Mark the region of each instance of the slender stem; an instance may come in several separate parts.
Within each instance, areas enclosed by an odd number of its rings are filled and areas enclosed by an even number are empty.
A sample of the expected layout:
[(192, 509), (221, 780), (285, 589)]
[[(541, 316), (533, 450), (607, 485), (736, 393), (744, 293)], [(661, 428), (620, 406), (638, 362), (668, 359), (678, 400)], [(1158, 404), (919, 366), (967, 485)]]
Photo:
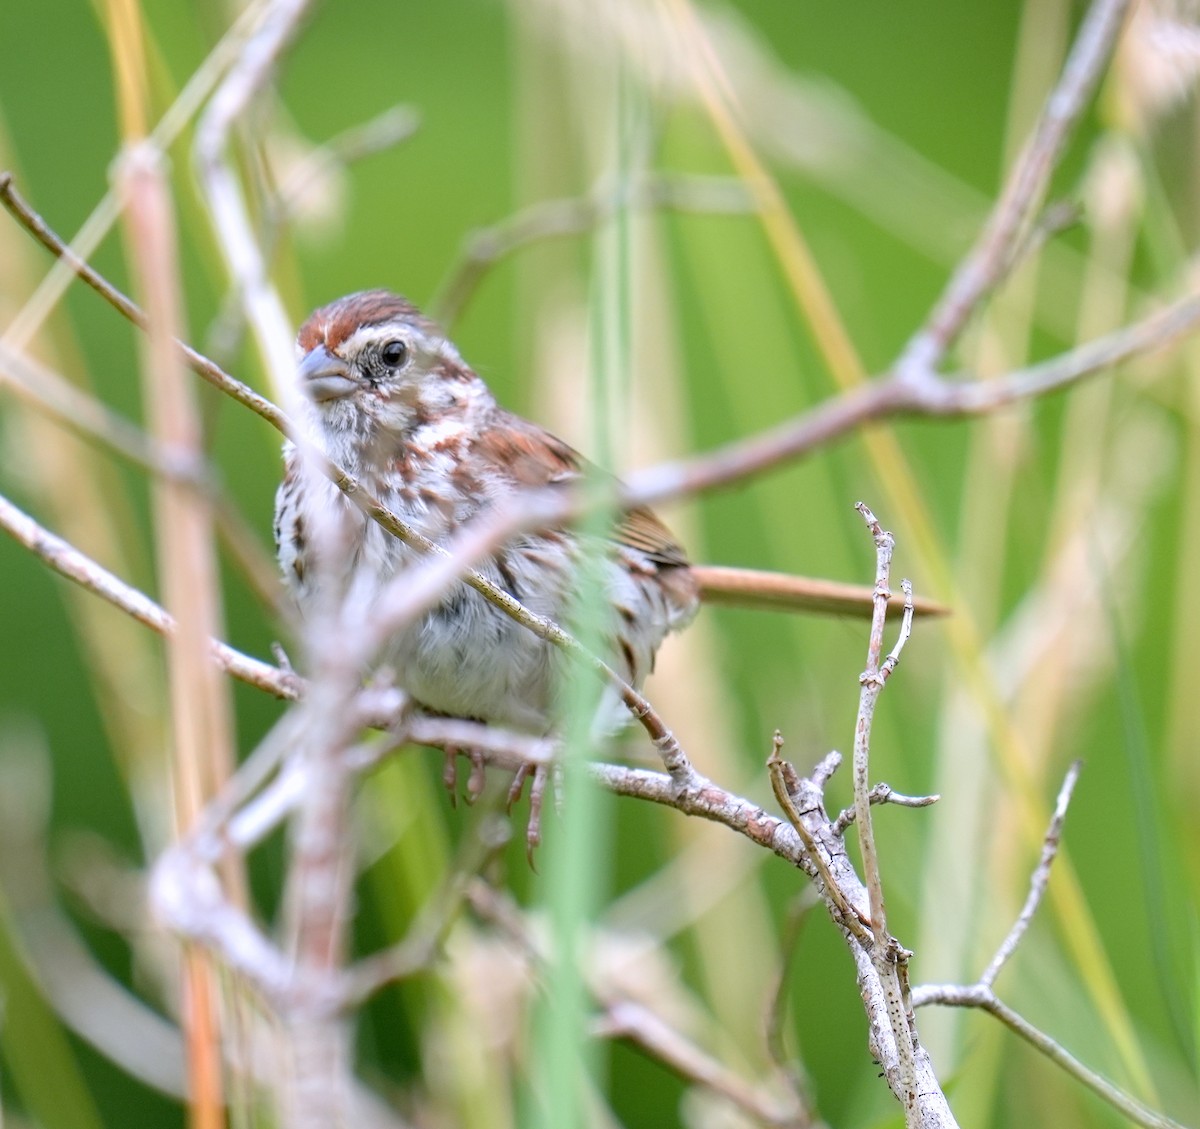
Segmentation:
[(913, 1007), (922, 1007), (936, 1004), (951, 1007), (975, 1008), (987, 1012), (1132, 1122), (1148, 1129), (1187, 1129), (1183, 1124), (1144, 1105), (1081, 1062), (1055, 1040), (1001, 1001), (987, 985), (981, 983), (973, 985), (925, 985), (913, 991)]
[[(222, 615), (210, 500), (176, 479), (161, 477), (154, 481), (153, 497), (159, 582), (165, 603), (176, 619), (166, 644), (171, 758), (169, 764), (170, 793), (174, 806), (174, 835), (183, 836), (201, 819), (206, 803), (234, 772), (233, 720), (227, 685), (210, 663), (211, 640), (220, 630)], [(126, 202), (127, 238), (135, 278), (153, 313), (140, 355), (143, 395), (154, 439), (165, 449), (180, 451), (185, 463), (201, 461), (201, 431), (193, 386), (173, 347), (172, 333), (182, 320), (175, 220), (164, 166), (152, 145), (141, 141), (127, 150), (116, 172)], [(222, 1023), (213, 953), (190, 946), (183, 953), (182, 993), (188, 1066), (190, 1123), (197, 1128), (223, 1126)], [(236, 890), (243, 880), (238, 861), (230, 860), (228, 878)]]
[(1082, 767), (1082, 761), (1076, 760), (1069, 767), (1059, 792), (1054, 812), (1046, 832), (1039, 861), (1031, 876), (1029, 893), (1023, 906), (1011, 929), (998, 948), (992, 960), (978, 980), (981, 985), (991, 987), (1002, 968), (1015, 951), (1029, 926), (1047, 890), (1052, 865), (1060, 847), (1062, 831), (1070, 801)]
[(854, 808), (865, 883), (870, 897), (871, 928), (877, 947), (884, 948), (888, 938), (885, 905), (871, 815), (869, 769), (870, 736), (875, 706), (885, 678), (881, 671), (884, 629), (890, 592), (888, 582), (894, 540), (891, 534), (884, 530), (866, 505), (858, 502), (857, 508), (867, 523), (876, 545), (875, 607), (869, 639), (866, 668), (860, 678), (860, 700), (855, 732), (853, 762)]
[(869, 769), (870, 737), (876, 703), (886, 681), (895, 666), (911, 625), (913, 611), (911, 585), (905, 585), (904, 629), (892, 653), (883, 659), (883, 637), (890, 594), (889, 583), (894, 537), (882, 528), (870, 509), (861, 502), (855, 506), (865, 520), (876, 546), (875, 606), (868, 646), (866, 669), (860, 677), (860, 700), (855, 732), (852, 774), (855, 818), (864, 882), (868, 893), (873, 937), (871, 956), (882, 985), (888, 1020), (897, 1049), (898, 1073), (895, 1085), (904, 1105), (906, 1125), (917, 1125), (916, 1056), (900, 969), (906, 958), (888, 931), (881, 873), (871, 814)]
[(900, 372), (927, 372), (936, 368), (980, 303), (1000, 281), (1010, 263), (1012, 249), (1020, 243), (1030, 217), (1044, 197), (1049, 180), (1076, 125), (1097, 86), (1133, 0), (1095, 0), (1085, 17), (1056, 87), (1047, 100), (1035, 128), (1016, 163), (997, 202), (973, 249), (960, 263), (923, 326), (908, 343), (896, 367)]
[(782, 734), (777, 730), (774, 736), (772, 752), (767, 762), (769, 777), (776, 800), (803, 843), (807, 857), (817, 872), (827, 895), (833, 902), (841, 916), (842, 924), (864, 944), (870, 944), (871, 936), (860, 919), (860, 915), (849, 902), (833, 875), (818, 843), (803, 821), (790, 794), (787, 778), (791, 767), (780, 756), (783, 744)]
[[(0, 495), (0, 528), (33, 553), (56, 572), (92, 592), (161, 635), (170, 635), (175, 629), (174, 619), (160, 606), (143, 593), (122, 581), (62, 538), (48, 531), (6, 498)], [(218, 666), (237, 679), (280, 698), (293, 699), (299, 695), (300, 680), (290, 673), (248, 656), (217, 640), (210, 640), (211, 653)]]

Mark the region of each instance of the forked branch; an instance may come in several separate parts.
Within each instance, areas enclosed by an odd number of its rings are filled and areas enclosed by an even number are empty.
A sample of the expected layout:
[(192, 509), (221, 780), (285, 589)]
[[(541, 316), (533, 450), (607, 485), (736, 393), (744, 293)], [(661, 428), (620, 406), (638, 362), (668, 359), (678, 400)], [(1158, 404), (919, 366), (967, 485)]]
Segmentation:
[(1144, 1105), (1074, 1057), (1060, 1044), (1001, 1001), (994, 991), (994, 981), (1005, 964), (1014, 954), (1046, 893), (1052, 866), (1060, 847), (1067, 810), (1082, 767), (1081, 762), (1075, 761), (1069, 766), (1044, 838), (1040, 857), (1031, 875), (1029, 894), (1017, 918), (978, 981), (969, 985), (921, 985), (912, 991), (912, 1007), (917, 1008), (933, 1005), (974, 1008), (986, 1011), (1135, 1124), (1151, 1129), (1185, 1129), (1180, 1123)]

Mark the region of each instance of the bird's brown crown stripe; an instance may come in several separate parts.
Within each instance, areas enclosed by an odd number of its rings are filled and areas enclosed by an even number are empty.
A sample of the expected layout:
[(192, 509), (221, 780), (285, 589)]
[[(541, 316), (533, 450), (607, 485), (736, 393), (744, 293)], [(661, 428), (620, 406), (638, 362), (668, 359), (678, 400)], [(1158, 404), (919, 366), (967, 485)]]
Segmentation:
[(436, 329), (407, 298), (385, 290), (372, 290), (356, 293), (322, 307), (313, 312), (299, 330), (298, 344), (305, 353), (322, 344), (333, 352), (357, 330), (363, 326), (401, 319), (411, 322), (427, 332), (436, 333)]

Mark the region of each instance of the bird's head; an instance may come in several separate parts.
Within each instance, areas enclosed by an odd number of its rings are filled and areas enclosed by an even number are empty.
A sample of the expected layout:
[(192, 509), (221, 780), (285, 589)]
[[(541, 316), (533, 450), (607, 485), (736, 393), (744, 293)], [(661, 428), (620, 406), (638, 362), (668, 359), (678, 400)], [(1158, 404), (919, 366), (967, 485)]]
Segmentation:
[(348, 295), (314, 311), (300, 329), (297, 340), (299, 386), (327, 433), (353, 433), (365, 439), (381, 432), (401, 434), (459, 406), (480, 383), (441, 331), (405, 298), (383, 289)]

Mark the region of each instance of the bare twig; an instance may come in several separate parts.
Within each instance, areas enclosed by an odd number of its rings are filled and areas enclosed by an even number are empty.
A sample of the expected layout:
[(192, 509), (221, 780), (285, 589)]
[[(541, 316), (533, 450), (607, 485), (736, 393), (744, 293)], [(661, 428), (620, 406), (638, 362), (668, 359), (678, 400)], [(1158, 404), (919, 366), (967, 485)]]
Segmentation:
[[(891, 938), (878, 961), (872, 955), (876, 948), (873, 937), (859, 924), (857, 932), (849, 922), (864, 919), (868, 896), (823, 808), (823, 787), (840, 760), (836, 753), (827, 755), (808, 778), (790, 777), (787, 789), (790, 805), (806, 832), (803, 836), (793, 823), (782, 821), (745, 799), (705, 779), (695, 788), (678, 789), (666, 774), (608, 764), (589, 764), (588, 774), (602, 786), (616, 793), (663, 804), (683, 813), (719, 822), (817, 878), (822, 876), (815, 859), (822, 856), (831, 877), (818, 887), (830, 916), (842, 931), (857, 970), (859, 986), (869, 1023), (869, 1039), (872, 1052), (883, 1065), (889, 1085), (903, 1105), (909, 1123), (931, 1129), (956, 1125), (939, 1085), (927, 1052), (917, 1044), (912, 1051), (912, 1083), (902, 1087), (898, 1045), (892, 1030), (890, 994), (899, 992), (897, 966), (906, 956)], [(894, 984), (887, 989), (880, 966)], [(815, 840), (819, 845), (814, 852), (808, 844)], [(853, 908), (847, 915), (841, 901)]]
[(977, 1008), (992, 1015), (1071, 1076), (1084, 1085), (1119, 1113), (1138, 1125), (1151, 1129), (1186, 1129), (1182, 1124), (1144, 1105), (1083, 1064), (1058, 1043), (997, 998), (991, 988), (980, 983), (972, 986), (926, 985), (913, 990), (913, 1007), (939, 1004), (944, 1006)]
[[(0, 173), (0, 202), (43, 247), (67, 265), (74, 274), (94, 290), (128, 320), (143, 330), (147, 328), (147, 316), (140, 307), (76, 254), (16, 190), (11, 173)], [(184, 343), (176, 341), (190, 369), (207, 382), (256, 413), (285, 435), (291, 426), (281, 409)]]
[(780, 755), (783, 744), (782, 734), (777, 730), (774, 736), (772, 752), (767, 764), (773, 791), (777, 801), (804, 844), (807, 856), (817, 871), (826, 894), (833, 902), (841, 917), (842, 924), (856, 936), (860, 942), (870, 945), (871, 935), (864, 927), (860, 912), (851, 905), (835, 879), (814, 835), (809, 831), (796, 807), (791, 794), (797, 783), (794, 771)]
[(897, 372), (919, 379), (936, 368), (974, 311), (1003, 276), (1030, 216), (1044, 197), (1049, 180), (1076, 125), (1099, 82), (1133, 0), (1096, 0), (1085, 17), (1058, 83), (1045, 104), (1037, 124), (1023, 150), (975, 246), (959, 265), (924, 325), (907, 345), (896, 367)]
[(639, 1048), (689, 1083), (701, 1086), (722, 1097), (761, 1125), (783, 1129), (806, 1129), (814, 1123), (811, 1115), (793, 1092), (785, 1103), (774, 1099), (746, 1081), (645, 1005), (630, 999), (608, 998), (600, 1000), (605, 1011), (596, 1026), (597, 1033), (607, 1038), (622, 1039)]
[[(587, 986), (601, 1013), (593, 1024), (593, 1033), (602, 1038), (626, 1040), (689, 1083), (716, 1093), (761, 1124), (785, 1129), (807, 1129), (814, 1124), (805, 1102), (793, 1091), (784, 1102), (770, 1099), (650, 1008), (595, 975), (585, 975)], [(478, 879), (469, 886), (468, 897), (472, 910), (503, 933), (533, 967), (543, 969), (548, 960), (545, 945), (540, 943), (512, 899)]]
[(202, 458), (185, 456), (184, 452), (172, 449), (154, 441), (132, 422), (54, 371), (0, 342), (0, 379), (15, 396), (86, 439), (103, 444), (123, 457), (161, 477), (188, 483), (210, 492), (215, 491), (211, 471)]
[(897, 1050), (897, 1074), (892, 1086), (905, 1108), (906, 1125), (917, 1124), (916, 1051), (909, 1021), (902, 965), (908, 958), (888, 933), (881, 875), (871, 816), (869, 769), (870, 737), (876, 703), (886, 681), (895, 668), (910, 631), (913, 613), (911, 584), (904, 583), (906, 601), (902, 628), (894, 649), (883, 659), (883, 637), (890, 594), (889, 582), (894, 540), (891, 532), (884, 531), (870, 509), (860, 501), (856, 506), (871, 532), (876, 548), (875, 601), (865, 672), (860, 677), (860, 699), (856, 723), (853, 759), (854, 809), (864, 882), (868, 893), (873, 941), (870, 952), (882, 986), (888, 1020)]
[(1030, 1023), (998, 998), (992, 986), (1003, 966), (1016, 950), (1046, 892), (1052, 865), (1060, 847), (1062, 830), (1068, 808), (1081, 768), (1081, 762), (1075, 761), (1069, 767), (1058, 795), (1055, 808), (1045, 835), (1041, 855), (1031, 877), (1030, 890), (1022, 910), (991, 961), (976, 983), (969, 985), (922, 985), (912, 990), (912, 1007), (917, 1008), (932, 1005), (977, 1008), (992, 1015), (1131, 1121), (1148, 1129), (1184, 1129), (1180, 1124), (1142, 1104), (1075, 1058), (1051, 1037)]
[(870, 635), (866, 669), (860, 677), (860, 701), (855, 733), (853, 765), (854, 805), (865, 882), (870, 896), (871, 926), (876, 944), (881, 948), (885, 946), (888, 938), (882, 886), (870, 812), (869, 743), (875, 704), (889, 672), (881, 662), (887, 607), (891, 595), (888, 584), (894, 540), (890, 532), (884, 531), (875, 517), (862, 502), (856, 506), (867, 523), (875, 542), (877, 561), (876, 569), (875, 608)]
[[(66, 541), (41, 526), (7, 499), (0, 495), (0, 528), (33, 553), (55, 571), (97, 595), (161, 635), (169, 635), (175, 628), (174, 621), (166, 611), (143, 593), (122, 581)], [(280, 698), (293, 699), (298, 696), (300, 681), (290, 673), (250, 657), (214, 639), (210, 644), (214, 660), (220, 668), (239, 680)]]
[[(911, 635), (914, 613), (913, 587), (911, 581), (906, 578), (901, 581), (903, 600), (903, 607), (901, 627), (895, 644), (880, 666), (878, 677), (883, 684), (888, 679), (898, 665), (903, 649)], [(890, 605), (890, 596), (887, 601)]]
[[(897, 792), (885, 783), (877, 783), (870, 788), (868, 796), (871, 805), (890, 804), (903, 807), (918, 808), (929, 806), (939, 801), (941, 797), (937, 794), (922, 796), (909, 796)], [(854, 822), (856, 813), (854, 807), (848, 807), (841, 812), (831, 825), (836, 834), (842, 834)]]
[(1010, 405), (1061, 390), (1123, 362), (1172, 345), (1200, 326), (1200, 296), (1192, 292), (1145, 318), (1046, 361), (981, 382), (965, 375), (916, 381), (901, 380), (895, 371), (834, 397), (783, 423), (694, 458), (664, 464), (631, 474), (620, 497), (621, 504), (651, 504), (743, 481), (785, 462), (799, 459), (867, 423), (900, 416), (955, 418), (983, 415)]
[(992, 960), (980, 977), (979, 984), (990, 988), (1004, 965), (1015, 951), (1029, 926), (1045, 894), (1049, 881), (1051, 867), (1059, 849), (1062, 831), (1070, 801), (1082, 767), (1082, 761), (1076, 760), (1069, 767), (1060, 789), (1053, 814), (1045, 836), (1039, 861), (1032, 874), (1028, 896), (1011, 930), (1002, 942)]

